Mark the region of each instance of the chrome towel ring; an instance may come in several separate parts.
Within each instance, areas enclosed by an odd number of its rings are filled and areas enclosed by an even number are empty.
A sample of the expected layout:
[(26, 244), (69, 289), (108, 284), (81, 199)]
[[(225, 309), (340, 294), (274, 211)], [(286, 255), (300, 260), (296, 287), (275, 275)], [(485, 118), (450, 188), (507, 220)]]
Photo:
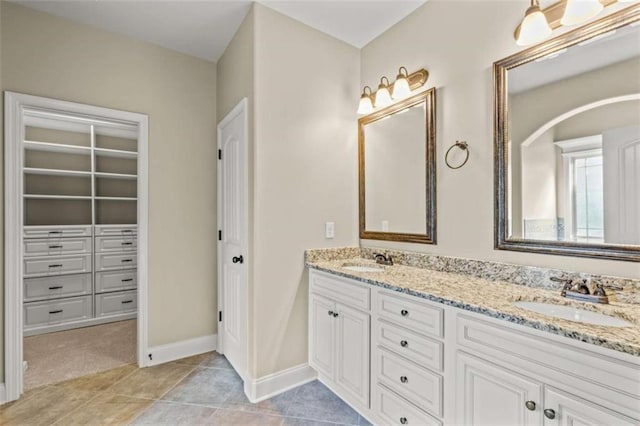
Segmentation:
[[(451, 146), (446, 152), (445, 157), (445, 162), (448, 167), (452, 169), (459, 169), (467, 163), (469, 159), (469, 152), (468, 143), (465, 141), (456, 141), (456, 143)], [(452, 166), (449, 160), (449, 156), (451, 151), (455, 146), (462, 150), (466, 152), (466, 155), (463, 162), (456, 166)]]

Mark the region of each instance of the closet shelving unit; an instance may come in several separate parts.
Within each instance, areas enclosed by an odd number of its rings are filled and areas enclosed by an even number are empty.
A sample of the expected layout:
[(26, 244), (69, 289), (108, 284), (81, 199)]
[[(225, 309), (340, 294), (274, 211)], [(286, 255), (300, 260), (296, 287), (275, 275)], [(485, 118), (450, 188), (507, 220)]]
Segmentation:
[(138, 128), (134, 125), (78, 115), (35, 111), (25, 113), (22, 143), (24, 156), (23, 173), (23, 215), (24, 332), (25, 336), (133, 318), (137, 316), (137, 150)]

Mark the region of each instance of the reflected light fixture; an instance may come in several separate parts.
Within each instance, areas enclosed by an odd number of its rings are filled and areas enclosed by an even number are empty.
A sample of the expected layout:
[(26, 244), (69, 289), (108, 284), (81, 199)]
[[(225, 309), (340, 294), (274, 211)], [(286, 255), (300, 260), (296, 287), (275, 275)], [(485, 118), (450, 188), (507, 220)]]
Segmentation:
[(565, 10), (560, 22), (563, 25), (576, 25), (584, 22), (592, 18), (601, 12), (604, 7), (599, 0), (567, 0), (566, 3)]
[[(367, 114), (373, 111), (373, 105), (371, 97), (372, 95), (372, 89), (368, 86), (363, 87), (363, 92), (361, 96), (357, 113), (360, 114)], [(366, 92), (368, 88), (368, 93)]]
[(552, 32), (545, 15), (541, 10), (539, 6), (538, 0), (531, 0), (531, 5), (527, 10), (518, 31), (517, 29), (516, 42), (519, 46), (527, 46), (538, 42), (548, 37)]
[(408, 80), (408, 73), (407, 69), (403, 66), (401, 66), (393, 86), (393, 91), (392, 95), (393, 99), (398, 99), (403, 98), (409, 95), (411, 91)]
[[(389, 105), (392, 101), (391, 96), (389, 90), (389, 86), (390, 84), (388, 78), (384, 75), (381, 80), (377, 90), (375, 94), (375, 104), (374, 104), (376, 108), (383, 107)], [(386, 84), (384, 83), (386, 79)]]

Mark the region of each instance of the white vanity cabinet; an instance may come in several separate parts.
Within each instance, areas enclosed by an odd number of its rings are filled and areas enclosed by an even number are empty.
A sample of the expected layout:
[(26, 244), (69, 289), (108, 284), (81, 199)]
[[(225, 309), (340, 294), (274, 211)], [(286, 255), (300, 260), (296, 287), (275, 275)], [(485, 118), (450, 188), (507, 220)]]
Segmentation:
[(359, 409), (368, 409), (370, 400), (370, 289), (361, 284), (344, 280), (314, 271), (310, 275), (309, 324), (309, 363), (319, 373), (320, 379), (333, 389), (345, 400)]

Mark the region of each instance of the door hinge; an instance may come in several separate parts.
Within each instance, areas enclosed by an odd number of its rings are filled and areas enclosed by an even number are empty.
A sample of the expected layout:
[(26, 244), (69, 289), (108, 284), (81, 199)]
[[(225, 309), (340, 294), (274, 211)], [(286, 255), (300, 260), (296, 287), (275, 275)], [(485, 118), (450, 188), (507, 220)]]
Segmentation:
[(219, 311), (219, 322), (222, 322), (222, 311)]
[(222, 158), (222, 150), (220, 149), (218, 149), (218, 159), (221, 160)]
[(222, 232), (220, 229), (218, 232), (218, 240), (221, 241), (222, 241)]

